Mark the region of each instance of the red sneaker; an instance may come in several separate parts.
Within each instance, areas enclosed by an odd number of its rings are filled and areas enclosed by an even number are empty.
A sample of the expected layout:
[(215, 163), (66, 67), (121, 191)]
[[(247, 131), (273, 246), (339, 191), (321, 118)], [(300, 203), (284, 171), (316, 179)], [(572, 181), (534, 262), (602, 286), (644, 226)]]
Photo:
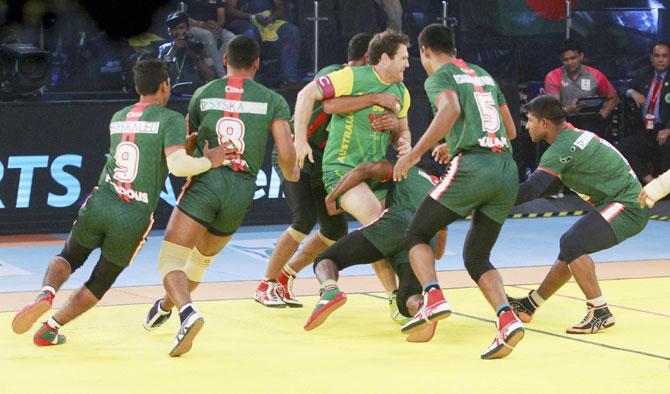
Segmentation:
[(494, 359), (503, 358), (511, 353), (518, 342), (523, 338), (525, 333), (523, 324), (516, 316), (513, 311), (509, 310), (501, 314), (496, 323), (497, 331), (496, 337), (491, 344), (481, 356), (482, 359)]
[(286, 305), (279, 295), (277, 291), (278, 285), (276, 282), (271, 282), (264, 280), (259, 284), (254, 296), (254, 300), (265, 306), (277, 308), (278, 307), (285, 307)]
[[(401, 332), (407, 334), (416, 334), (415, 331), (426, 331), (428, 326), (429, 327), (440, 320), (448, 317), (452, 313), (449, 305), (444, 297), (441, 289), (433, 288), (424, 294), (424, 299), (422, 307), (413, 318), (402, 327)], [(433, 327), (433, 335), (435, 327)], [(432, 334), (428, 339), (432, 338)]]
[(45, 321), (39, 330), (34, 334), (33, 341), (35, 345), (41, 347), (46, 346), (63, 345), (66, 341), (65, 336), (58, 333), (58, 330), (51, 327)]
[(277, 293), (282, 301), (289, 307), (294, 308), (302, 308), (303, 304), (295, 298), (292, 290), (295, 277), (287, 273), (282, 269), (277, 277)]
[(47, 291), (39, 293), (35, 300), (27, 305), (16, 314), (12, 322), (12, 330), (18, 334), (22, 334), (28, 331), (41, 316), (51, 309), (54, 295)]

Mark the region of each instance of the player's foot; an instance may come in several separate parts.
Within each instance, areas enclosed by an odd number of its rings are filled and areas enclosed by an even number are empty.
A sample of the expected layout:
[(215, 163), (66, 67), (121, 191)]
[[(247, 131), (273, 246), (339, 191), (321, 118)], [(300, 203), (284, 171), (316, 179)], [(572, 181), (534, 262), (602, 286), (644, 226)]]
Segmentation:
[(264, 280), (262, 280), (256, 290), (254, 297), (255, 301), (265, 306), (270, 307), (286, 307), (287, 305), (280, 297), (277, 290), (278, 286), (276, 282), (272, 282)]
[(406, 324), (411, 318), (404, 316), (399, 310), (397, 302), (397, 290), (395, 290), (388, 299), (390, 312), (391, 317), (394, 322), (400, 325)]
[(35, 345), (40, 347), (47, 346), (61, 345), (65, 343), (66, 339), (64, 335), (59, 334), (57, 329), (50, 327), (47, 322), (43, 322), (39, 330), (34, 334), (33, 341)]
[(529, 292), (527, 296), (518, 298), (507, 295), (508, 301), (510, 306), (514, 312), (523, 323), (530, 323), (532, 320), (535, 312), (538, 307), (532, 299)]
[(157, 328), (167, 321), (171, 317), (172, 310), (164, 311), (160, 305), (163, 300), (163, 298), (156, 300), (150, 309), (147, 314), (145, 321), (143, 325), (148, 332)]
[(516, 316), (513, 311), (509, 310), (500, 315), (496, 324), (497, 330), (496, 337), (491, 344), (481, 356), (482, 359), (494, 359), (503, 358), (507, 356), (512, 352), (514, 348), (524, 336), (525, 331), (524, 330), (523, 324)]
[(54, 296), (50, 291), (43, 291), (38, 294), (35, 300), (27, 305), (16, 314), (12, 322), (12, 330), (18, 334), (22, 334), (28, 331), (41, 316), (51, 309)]
[(415, 316), (402, 327), (401, 332), (405, 334), (411, 334), (417, 330), (425, 330), (426, 327), (437, 321), (448, 317), (452, 313), (449, 305), (444, 297), (441, 289), (437, 288), (432, 288), (424, 294), (423, 306), (419, 310)]
[(281, 300), (289, 307), (294, 308), (302, 308), (303, 304), (295, 298), (293, 291), (293, 286), (295, 277), (282, 269), (279, 274), (277, 278), (277, 287), (276, 291)]
[(567, 328), (566, 332), (570, 334), (592, 334), (610, 327), (615, 324), (615, 319), (613, 315), (609, 310), (606, 304), (597, 307), (587, 302), (587, 313), (581, 322), (574, 326)]
[(196, 311), (192, 309), (188, 316), (183, 321), (176, 336), (169, 354), (172, 357), (177, 357), (187, 352), (191, 349), (193, 341), (196, 336), (202, 328), (204, 324), (204, 318)]
[(309, 331), (321, 325), (326, 320), (329, 315), (344, 304), (347, 299), (346, 294), (342, 292), (339, 289), (335, 288), (326, 291), (322, 291), (320, 299), (314, 309), (304, 326), (305, 330)]
[(419, 343), (426, 342), (430, 341), (433, 337), (435, 333), (438, 321), (433, 320), (428, 324), (423, 325), (422, 328), (413, 330), (409, 334), (406, 338), (406, 341), (414, 343)]

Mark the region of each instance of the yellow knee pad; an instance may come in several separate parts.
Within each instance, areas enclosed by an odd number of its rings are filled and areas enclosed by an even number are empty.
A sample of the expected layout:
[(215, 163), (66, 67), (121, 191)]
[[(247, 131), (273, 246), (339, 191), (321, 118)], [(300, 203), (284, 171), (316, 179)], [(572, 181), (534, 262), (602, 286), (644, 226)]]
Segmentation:
[(337, 241), (333, 240), (332, 240), (326, 237), (319, 231), (317, 233), (321, 241), (328, 246), (334, 245), (333, 244)]
[(159, 258), (158, 269), (163, 279), (169, 272), (176, 271), (184, 271), (184, 269), (191, 253), (191, 249), (168, 241), (163, 241), (160, 252)]
[(296, 242), (301, 243), (306, 236), (308, 234), (305, 234), (291, 227), (290, 227), (286, 230), (289, 234)]
[(184, 269), (184, 271), (190, 281), (201, 283), (203, 279), (205, 272), (212, 262), (215, 259), (216, 255), (212, 256), (206, 256), (202, 255), (196, 246), (191, 252), (189, 260)]

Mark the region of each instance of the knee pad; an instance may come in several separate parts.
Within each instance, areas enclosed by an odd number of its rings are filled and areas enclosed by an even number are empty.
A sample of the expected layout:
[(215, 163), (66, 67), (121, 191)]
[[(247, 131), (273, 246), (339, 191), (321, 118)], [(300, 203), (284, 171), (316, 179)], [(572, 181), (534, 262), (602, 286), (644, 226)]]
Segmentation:
[(192, 249), (167, 241), (163, 241), (160, 252), (158, 267), (162, 279), (171, 271), (183, 271), (191, 254)]
[(211, 264), (216, 257), (216, 255), (212, 256), (205, 256), (201, 254), (196, 246), (192, 251), (184, 270), (189, 280), (198, 283), (202, 282), (204, 275), (207, 269)]
[(466, 248), (463, 252), (463, 258), (466, 270), (475, 283), (478, 283), (479, 278), (485, 273), (496, 268), (490, 263), (490, 252), (485, 254), (483, 253), (478, 253), (475, 251), (470, 251)]
[(292, 222), (291, 226), (294, 230), (304, 234), (309, 234), (315, 226), (317, 219), (316, 214), (313, 210), (303, 209), (299, 209), (293, 212)]
[(414, 225), (415, 223), (413, 220), (405, 233), (405, 242), (407, 246), (408, 251), (418, 244), (429, 244), (434, 234), (428, 234), (419, 227)]
[(71, 273), (73, 273), (84, 264), (90, 254), (93, 251), (80, 245), (76, 242), (70, 237), (66, 242), (61, 252), (57, 256), (63, 259), (69, 264), (71, 269)]
[(562, 235), (560, 239), (560, 250), (559, 254), (558, 259), (565, 262), (565, 263), (569, 264), (576, 259), (581, 256), (588, 253), (583, 245), (582, 247), (580, 240), (573, 236), (569, 232)]
[(331, 240), (328, 236), (327, 238), (320, 230), (317, 232), (317, 236), (318, 234), (320, 240), (326, 245), (330, 247), (331, 246), (337, 241), (332, 239)]
[(117, 265), (109, 261), (105, 258), (101, 256), (90, 277), (84, 285), (92, 292), (99, 301), (109, 289), (123, 270), (125, 268)]
[(292, 238), (297, 242), (300, 243), (303, 241), (307, 234), (299, 231), (292, 227), (288, 227), (287, 231)]
[(330, 217), (330, 219), (324, 220), (322, 224), (321, 222), (319, 232), (324, 242), (330, 245), (327, 240), (333, 243), (348, 234), (348, 225), (345, 219), (339, 217)]

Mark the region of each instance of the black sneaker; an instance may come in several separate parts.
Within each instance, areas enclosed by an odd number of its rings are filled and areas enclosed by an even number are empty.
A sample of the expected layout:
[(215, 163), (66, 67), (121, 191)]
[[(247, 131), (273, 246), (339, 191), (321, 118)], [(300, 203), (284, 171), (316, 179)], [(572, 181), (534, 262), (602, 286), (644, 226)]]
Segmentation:
[(587, 313), (581, 322), (574, 326), (567, 328), (566, 332), (570, 334), (592, 334), (610, 327), (615, 324), (615, 319), (613, 315), (609, 310), (606, 304), (597, 307), (587, 302)]
[(164, 323), (170, 318), (172, 311), (170, 310), (166, 312), (160, 306), (161, 301), (162, 303), (163, 298), (156, 301), (152, 306), (147, 314), (145, 321), (143, 325), (147, 331), (151, 331), (160, 326)]
[(197, 311), (193, 310), (183, 321), (178, 332), (175, 337), (172, 348), (169, 354), (172, 357), (177, 357), (187, 352), (191, 349), (194, 338), (202, 328), (204, 324), (204, 319)]
[(523, 323), (529, 323), (532, 321), (534, 312), (538, 307), (532, 299), (529, 292), (529, 296), (517, 298), (515, 297), (507, 296), (508, 300), (510, 306), (514, 312)]

